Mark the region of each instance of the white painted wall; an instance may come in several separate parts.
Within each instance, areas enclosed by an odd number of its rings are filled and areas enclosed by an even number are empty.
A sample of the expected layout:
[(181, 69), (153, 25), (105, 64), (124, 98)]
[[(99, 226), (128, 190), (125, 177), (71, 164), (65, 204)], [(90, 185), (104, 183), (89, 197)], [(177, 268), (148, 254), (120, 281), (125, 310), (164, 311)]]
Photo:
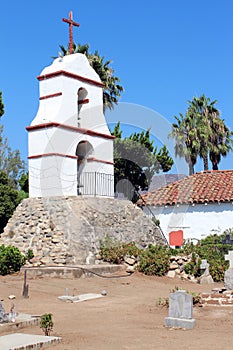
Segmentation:
[[(167, 239), (169, 240), (169, 232), (181, 229), (184, 233), (184, 239), (201, 239), (213, 233), (222, 233), (226, 229), (233, 227), (233, 204), (229, 203), (214, 203), (205, 205), (204, 204), (186, 205), (159, 207), (150, 207), (150, 209), (154, 214), (156, 218), (160, 220), (160, 225)], [(151, 215), (148, 208), (144, 207), (144, 211), (149, 215)], [(213, 230), (217, 230), (219, 232), (214, 232)]]
[[(73, 195), (77, 196), (77, 159), (68, 157), (67, 156), (75, 157), (78, 144), (82, 141), (87, 141), (92, 145), (93, 151), (87, 158), (91, 157), (104, 162), (102, 163), (95, 160), (89, 161), (85, 161), (82, 171), (93, 172), (103, 172), (113, 176), (113, 164), (106, 164), (105, 162), (113, 163), (113, 140), (97, 136), (90, 135), (75, 130), (53, 127), (39, 129), (29, 130), (28, 138), (29, 158), (29, 193), (30, 197), (39, 197)], [(55, 122), (64, 125), (86, 129), (110, 136), (110, 133), (103, 112), (103, 91), (101, 87), (62, 75), (52, 78), (40, 81), (40, 97), (61, 93), (62, 95), (40, 100), (39, 108), (37, 113), (30, 126), (35, 126), (51, 122)], [(79, 54), (73, 54), (64, 57), (55, 59), (53, 63), (42, 71), (40, 76), (60, 71), (64, 71), (96, 81), (101, 82), (99, 77), (90, 65), (85, 55)], [(78, 110), (78, 92), (80, 88), (86, 89), (86, 94), (85, 98), (89, 99), (89, 103), (82, 105), (80, 113)], [(51, 154), (55, 155), (32, 158), (29, 157)], [(113, 181), (111, 191), (113, 197), (114, 193)]]
[[(60, 75), (52, 78), (40, 81), (40, 97), (46, 96), (61, 92), (62, 95), (55, 97), (41, 100), (37, 114), (31, 124), (31, 126), (54, 121), (56, 122), (74, 126), (78, 126), (78, 111), (77, 94), (80, 88), (86, 89), (88, 93), (86, 98), (88, 98), (90, 102), (87, 104), (82, 106), (80, 127), (89, 129), (109, 134), (109, 132), (103, 112), (103, 104), (102, 99), (103, 93), (102, 88), (79, 80)], [(78, 53), (55, 59), (51, 65), (43, 69), (40, 76), (56, 72), (63, 71), (77, 75), (99, 82), (101, 82), (99, 77), (92, 67), (90, 65), (85, 55)]]

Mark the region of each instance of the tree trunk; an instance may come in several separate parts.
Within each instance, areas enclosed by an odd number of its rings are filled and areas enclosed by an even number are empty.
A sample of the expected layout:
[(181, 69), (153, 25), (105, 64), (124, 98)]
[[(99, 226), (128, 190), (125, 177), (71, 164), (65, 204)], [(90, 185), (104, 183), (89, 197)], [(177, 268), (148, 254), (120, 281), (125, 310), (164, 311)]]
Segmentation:
[(189, 175), (193, 175), (194, 173), (194, 167), (192, 163), (190, 161), (189, 166)]
[(212, 163), (212, 170), (218, 170), (218, 164), (216, 163)]
[(208, 167), (208, 155), (207, 155), (203, 157), (204, 171), (208, 171), (209, 170)]

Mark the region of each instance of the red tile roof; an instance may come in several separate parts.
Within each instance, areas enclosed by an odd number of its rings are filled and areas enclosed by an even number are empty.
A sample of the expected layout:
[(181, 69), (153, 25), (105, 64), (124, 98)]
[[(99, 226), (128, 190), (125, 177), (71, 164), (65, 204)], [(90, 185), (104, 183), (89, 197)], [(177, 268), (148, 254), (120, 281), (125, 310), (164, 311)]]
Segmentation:
[(138, 200), (138, 205), (151, 205), (158, 206), (167, 205), (184, 204), (201, 203), (228, 202), (233, 201), (233, 170), (226, 170), (222, 171), (212, 171), (200, 172), (182, 179), (166, 186), (157, 189), (142, 196), (143, 200)]

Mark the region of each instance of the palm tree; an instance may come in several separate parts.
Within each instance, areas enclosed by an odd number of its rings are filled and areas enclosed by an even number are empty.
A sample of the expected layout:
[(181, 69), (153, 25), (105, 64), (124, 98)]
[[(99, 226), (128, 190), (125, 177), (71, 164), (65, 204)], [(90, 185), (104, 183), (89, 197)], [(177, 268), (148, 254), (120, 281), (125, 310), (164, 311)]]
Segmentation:
[(223, 120), (218, 116), (212, 116), (211, 125), (212, 131), (213, 131), (210, 137), (210, 147), (209, 156), (212, 163), (212, 169), (214, 170), (218, 170), (218, 164), (219, 164), (221, 160), (221, 156), (226, 157), (228, 153), (232, 150), (233, 140), (232, 142), (232, 137), (233, 133), (230, 130), (225, 124)]
[(198, 98), (194, 97), (192, 101), (188, 101), (190, 105), (189, 104), (189, 109), (194, 115), (197, 120), (198, 130), (198, 136), (200, 144), (199, 156), (203, 159), (204, 171), (208, 170), (208, 159), (209, 149), (211, 146), (211, 136), (213, 132), (211, 125), (211, 120), (213, 115), (216, 115), (220, 112), (214, 106), (217, 101), (215, 100), (211, 102), (209, 97), (208, 99), (204, 94)]
[(198, 138), (197, 125), (196, 120), (193, 113), (188, 110), (185, 116), (180, 113), (179, 117), (175, 116), (177, 123), (172, 123), (172, 130), (169, 136), (175, 138), (175, 154), (180, 157), (184, 157), (189, 167), (189, 175), (192, 175), (194, 172), (194, 167), (196, 163), (200, 148), (200, 143)]
[[(81, 53), (86, 55), (90, 64), (99, 76), (101, 80), (104, 85), (103, 94), (103, 105), (104, 113), (108, 109), (112, 110), (114, 108), (114, 104), (117, 104), (122, 92), (123, 92), (123, 88), (120, 84), (120, 79), (114, 75), (114, 70), (110, 66), (112, 60), (104, 61), (104, 56), (100, 56), (97, 50), (94, 54), (89, 53), (89, 44), (81, 45), (73, 43), (73, 53)], [(60, 55), (64, 56), (70, 54), (69, 49), (69, 45), (66, 49), (62, 44), (60, 47), (61, 51)]]
[(204, 170), (208, 170), (208, 157), (211, 161), (213, 170), (218, 170), (218, 165), (221, 159), (221, 156), (226, 156), (232, 148), (233, 143), (232, 138), (233, 133), (230, 130), (225, 124), (224, 120), (220, 118), (220, 111), (214, 106), (217, 102), (216, 100), (212, 101), (203, 94), (200, 98), (194, 97), (192, 101), (189, 101), (189, 106), (185, 116), (180, 113), (180, 118), (175, 117), (178, 123), (172, 125), (172, 131), (170, 135), (174, 137), (176, 142), (175, 149), (176, 147), (176, 154), (185, 158), (189, 165), (190, 175), (199, 155), (203, 160), (204, 166)]
[(199, 156), (204, 159), (204, 170), (208, 170), (208, 155), (212, 163), (212, 170), (218, 170), (218, 165), (221, 159), (221, 155), (225, 157), (232, 149), (233, 142), (231, 138), (232, 137), (232, 133), (228, 127), (225, 124), (224, 120), (220, 118), (220, 114), (219, 110), (215, 106), (217, 100), (212, 101), (203, 94), (200, 98), (194, 97), (190, 103), (190, 107), (196, 114), (197, 119), (199, 119), (198, 125), (199, 137), (201, 145)]
[(4, 113), (4, 105), (2, 99), (2, 93), (0, 90), (0, 118)]

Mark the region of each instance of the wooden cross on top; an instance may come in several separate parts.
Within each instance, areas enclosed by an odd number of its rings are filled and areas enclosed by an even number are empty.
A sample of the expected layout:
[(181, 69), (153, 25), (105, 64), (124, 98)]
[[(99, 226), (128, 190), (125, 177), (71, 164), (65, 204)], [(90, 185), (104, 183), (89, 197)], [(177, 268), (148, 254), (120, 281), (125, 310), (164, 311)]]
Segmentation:
[(75, 26), (79, 27), (81, 25), (78, 23), (73, 21), (73, 14), (71, 10), (69, 13), (69, 19), (63, 18), (63, 22), (65, 22), (69, 24), (69, 53), (72, 54), (73, 52), (73, 26)]

